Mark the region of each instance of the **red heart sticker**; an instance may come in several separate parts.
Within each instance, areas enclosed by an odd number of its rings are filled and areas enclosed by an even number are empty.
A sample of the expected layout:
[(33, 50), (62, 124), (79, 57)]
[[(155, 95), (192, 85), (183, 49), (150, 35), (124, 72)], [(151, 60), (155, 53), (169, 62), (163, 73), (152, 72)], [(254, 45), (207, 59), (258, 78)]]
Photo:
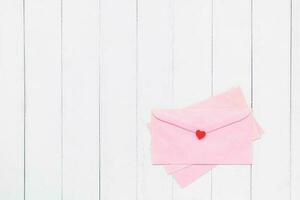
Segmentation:
[(197, 138), (200, 140), (204, 138), (206, 134), (206, 132), (205, 131), (197, 130), (196, 133)]

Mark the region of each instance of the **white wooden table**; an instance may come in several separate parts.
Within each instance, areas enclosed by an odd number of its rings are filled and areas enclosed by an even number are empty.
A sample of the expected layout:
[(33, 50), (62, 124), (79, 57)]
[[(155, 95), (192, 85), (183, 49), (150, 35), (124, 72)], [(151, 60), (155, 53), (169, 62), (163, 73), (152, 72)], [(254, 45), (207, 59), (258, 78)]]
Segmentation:
[[(294, 0), (104, 0), (0, 0), (0, 200), (7, 200), (200, 200), (300, 200), (300, 28), (300, 1)], [(150, 139), (146, 124), (149, 120), (151, 109), (157, 107), (181, 107), (198, 101), (235, 86), (241, 86), (265, 132), (261, 140), (255, 142), (253, 166), (219, 166), (183, 190), (166, 174), (162, 167), (152, 166), (150, 159)]]

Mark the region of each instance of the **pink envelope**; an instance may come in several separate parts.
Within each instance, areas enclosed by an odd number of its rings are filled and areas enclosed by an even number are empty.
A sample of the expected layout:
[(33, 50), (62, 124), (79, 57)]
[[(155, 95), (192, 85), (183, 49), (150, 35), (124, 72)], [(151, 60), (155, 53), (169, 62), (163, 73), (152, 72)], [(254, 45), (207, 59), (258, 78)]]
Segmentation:
[(255, 120), (250, 109), (247, 105), (244, 96), (239, 88), (234, 88), (229, 91), (213, 97), (207, 100), (189, 107), (181, 109), (160, 109), (152, 111), (152, 115), (151, 122), (149, 126), (151, 132), (152, 142), (152, 163), (156, 165), (164, 165), (168, 174), (172, 175), (182, 187), (186, 186), (208, 171), (216, 165), (223, 164), (252, 164), (252, 141), (259, 138), (262, 130)]

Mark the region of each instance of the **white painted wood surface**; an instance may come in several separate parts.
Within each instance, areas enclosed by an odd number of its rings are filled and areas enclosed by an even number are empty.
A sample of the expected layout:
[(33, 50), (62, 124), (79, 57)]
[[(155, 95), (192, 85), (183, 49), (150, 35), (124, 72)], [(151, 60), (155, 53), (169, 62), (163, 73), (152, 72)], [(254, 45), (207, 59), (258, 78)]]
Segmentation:
[(62, 199), (69, 200), (77, 200), (84, 199), (95, 200), (99, 199), (99, 179), (100, 175), (99, 144), (100, 140), (99, 135), (99, 109), (100, 91), (99, 87), (100, 61), (100, 55), (99, 42), (100, 38), (99, 31), (100, 31), (99, 4), (98, 0), (64, 0), (62, 3), (62, 21), (61, 19), (62, 37), (61, 76), (62, 82), (61, 90), (62, 106), (62, 121), (63, 125), (61, 138), (62, 138)]
[(133, 199), (136, 195), (136, 173), (137, 175), (136, 160), (137, 155), (136, 148), (136, 66), (136, 5), (134, 0), (102, 0), (100, 6), (101, 21), (100, 34), (100, 92), (101, 96), (100, 113), (100, 131), (101, 153), (100, 157), (101, 161), (100, 170), (101, 175), (100, 194), (100, 199)]
[[(254, 41), (253, 52), (253, 105), (254, 111), (258, 119), (264, 127), (265, 133), (262, 140), (258, 141), (255, 145), (255, 150), (252, 177), (252, 191), (253, 199), (264, 199), (269, 198), (276, 199), (291, 199), (291, 132), (290, 121), (291, 116), (290, 103), (291, 103), (290, 90), (291, 47), (291, 5), (289, 1), (282, 1), (280, 0), (272, 1), (272, 7), (269, 7), (269, 1), (253, 1), (253, 37)], [(268, 15), (266, 15), (265, 9), (268, 9)], [(298, 65), (293, 66), (297, 69)]]
[[(300, 4), (295, 0), (275, 0), (271, 2), (265, 0), (83, 0), (1, 0), (0, 5), (0, 200), (35, 200), (39, 199), (64, 200), (109, 200), (128, 199), (147, 200), (158, 199), (175, 200), (192, 199), (215, 200), (298, 200), (300, 183), (300, 147), (299, 143), (300, 97), (300, 59)], [(242, 86), (249, 104), (253, 105), (254, 113), (266, 133), (254, 146), (254, 162), (252, 166), (219, 166), (183, 190), (165, 172), (163, 168), (151, 165), (150, 138), (147, 125), (152, 107), (181, 107), (201, 100), (233, 86)]]
[(29, 0), (24, 3), (24, 32), (25, 36), (24, 49), (25, 57), (24, 61), (25, 73), (25, 128), (24, 132), (25, 158), (25, 199), (29, 199), (36, 200), (40, 199), (51, 200), (57, 200), (61, 198), (62, 186), (61, 180), (62, 176), (61, 159), (62, 154), (61, 137), (61, 49), (60, 24), (61, 12), (59, 0), (47, 1)]
[(300, 66), (299, 68), (300, 62), (300, 22), (299, 24), (300, 16), (300, 2), (293, 0), (292, 3), (292, 15), (291, 21), (292, 19), (291, 27), (292, 27), (291, 31), (292, 35), (291, 40), (291, 66), (290, 70), (291, 74), (290, 81), (291, 103), (290, 101), (291, 111), (291, 119), (290, 123), (291, 127), (291, 145), (290, 143), (291, 152), (290, 150), (291, 156), (291, 169), (290, 173), (291, 177), (291, 199), (300, 199), (300, 190), (298, 189), (300, 186), (300, 135), (298, 134), (300, 130), (300, 92), (299, 94), (300, 88)]
[(0, 1), (0, 94), (1, 92), (0, 99), (0, 198), (10, 200), (21, 200), (24, 196), (24, 74), (23, 23), (23, 3), (18, 0), (12, 0), (10, 1)]

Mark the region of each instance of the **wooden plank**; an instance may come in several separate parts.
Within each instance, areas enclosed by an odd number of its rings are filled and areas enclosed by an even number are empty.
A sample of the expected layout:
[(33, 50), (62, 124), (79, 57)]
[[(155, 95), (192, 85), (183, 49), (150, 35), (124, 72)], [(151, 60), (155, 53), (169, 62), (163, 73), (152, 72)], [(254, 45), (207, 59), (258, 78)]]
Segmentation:
[(25, 198), (32, 200), (44, 199), (45, 200), (56, 200), (61, 199), (61, 104), (61, 80), (61, 75), (60, 26), (60, 20), (61, 16), (60, 9), (60, 0), (55, 0), (51, 1), (29, 0), (25, 2), (25, 56), (26, 96), (25, 149), (25, 160), (26, 164), (25, 168), (26, 172), (25, 179)]
[[(213, 84), (214, 94), (224, 91), (234, 86), (240, 86), (244, 93), (250, 105), (251, 85), (251, 2), (247, 0), (228, 0), (230, 1), (215, 0), (213, 4)], [(250, 199), (250, 190), (251, 170), (250, 166), (231, 165), (233, 166), (219, 166), (214, 169), (212, 173), (212, 186), (212, 199), (217, 199), (246, 200)]]
[(166, 173), (163, 167), (159, 166), (152, 166), (151, 161), (151, 157), (150, 146), (151, 140), (149, 131), (146, 124), (149, 123), (152, 109), (156, 107), (164, 107), (172, 105), (173, 87), (173, 80), (172, 76), (173, 71), (172, 60), (172, 26), (173, 20), (171, 0), (166, 1), (156, 0), (139, 0), (138, 3), (138, 88), (137, 93), (138, 119), (137, 123), (138, 151), (138, 182), (137, 199), (144, 200), (161, 199), (172, 200), (172, 183), (171, 179)]
[(22, 2), (15, 0), (5, 0), (0, 2), (0, 75), (0, 91), (1, 95), (0, 102), (0, 166), (0, 199), (11, 200), (19, 200), (23, 199), (24, 193), (24, 168), (23, 170), (24, 162), (24, 136), (24, 100), (23, 57), (23, 7)]
[(136, 4), (135, 0), (101, 0), (101, 58), (101, 109), (101, 171), (101, 199), (109, 200), (136, 199), (136, 116), (136, 22)]
[[(209, 0), (205, 1), (192, 0), (188, 1), (180, 0), (176, 0), (174, 8), (174, 91), (174, 107), (184, 107), (204, 99), (210, 97), (212, 90), (211, 86), (212, 80), (212, 40), (212, 1)], [(174, 199), (178, 200), (193, 199), (211, 200), (211, 174), (209, 172), (187, 187), (182, 189), (175, 182), (174, 191)]]
[(300, 102), (299, 104), (300, 96), (300, 82), (299, 78), (300, 74), (300, 66), (299, 68), (300, 60), (300, 36), (299, 38), (300, 30), (300, 26), (299, 22), (300, 18), (300, 2), (293, 0), (292, 5), (293, 10), (292, 11), (292, 49), (291, 56), (292, 60), (291, 76), (291, 109), (292, 107), (291, 114), (291, 173), (291, 200), (296, 200), (300, 198), (300, 193), (299, 189), (300, 185), (300, 158), (299, 160), (300, 152), (300, 134), (299, 136), (300, 126), (299, 122), (300, 118)]
[[(253, 34), (254, 38), (253, 43), (254, 47), (253, 64), (254, 101), (253, 103), (254, 111), (265, 132), (261, 140), (256, 143), (255, 150), (253, 168), (252, 199), (256, 200), (265, 199), (271, 199), (275, 200), (290, 199), (290, 69), (290, 2), (281, 0), (272, 1), (272, 6), (270, 6), (270, 2), (265, 0), (259, 1), (254, 0), (253, 3)], [(268, 9), (268, 14), (265, 13)]]
[(63, 55), (62, 59), (63, 71), (63, 165), (63, 200), (80, 200), (84, 199), (95, 200), (99, 199), (99, 128), (99, 79), (100, 51), (99, 42), (100, 38), (99, 33), (100, 29), (99, 6), (98, 0), (64, 0), (62, 6), (63, 15), (62, 28), (62, 41)]

